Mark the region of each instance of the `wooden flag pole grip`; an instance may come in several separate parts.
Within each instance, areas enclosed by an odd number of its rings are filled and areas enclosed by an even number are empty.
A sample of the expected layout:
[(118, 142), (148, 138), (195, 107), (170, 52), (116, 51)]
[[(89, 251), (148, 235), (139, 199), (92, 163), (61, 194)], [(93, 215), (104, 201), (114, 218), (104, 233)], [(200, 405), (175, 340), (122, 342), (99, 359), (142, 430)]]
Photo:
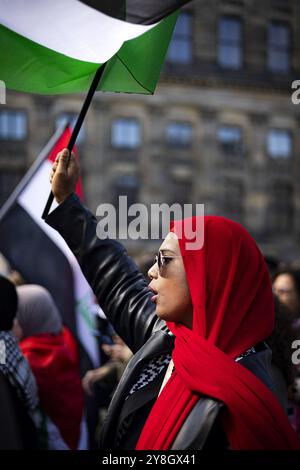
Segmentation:
[[(67, 148), (69, 150), (70, 156), (74, 146), (84, 120), (90, 105), (93, 97), (103, 73), (105, 68), (105, 64), (102, 64), (96, 72), (88, 92), (80, 112), (77, 119), (69, 141)], [(52, 191), (51, 190), (42, 215), (42, 219), (46, 219), (51, 208), (54, 198)]]

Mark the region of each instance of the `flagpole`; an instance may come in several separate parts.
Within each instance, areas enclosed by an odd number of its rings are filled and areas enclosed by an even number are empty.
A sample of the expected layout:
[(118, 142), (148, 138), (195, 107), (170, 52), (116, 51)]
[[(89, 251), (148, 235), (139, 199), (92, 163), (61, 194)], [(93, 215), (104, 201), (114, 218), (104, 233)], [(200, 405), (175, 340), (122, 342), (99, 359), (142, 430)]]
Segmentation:
[[(98, 86), (100, 80), (103, 74), (106, 64), (102, 64), (96, 72), (88, 92), (78, 117), (70, 138), (67, 148), (71, 154), (73, 148), (88, 110), (95, 92)], [(50, 210), (52, 203), (54, 199), (54, 196), (51, 190), (42, 215), (42, 219), (46, 219)]]
[(66, 128), (66, 125), (61, 125), (56, 131), (37, 157), (20, 182), (3, 205), (0, 210), (0, 219), (1, 221), (7, 212), (15, 202), (19, 195), (24, 190), (28, 183), (39, 168), (54, 146), (59, 139), (62, 135)]

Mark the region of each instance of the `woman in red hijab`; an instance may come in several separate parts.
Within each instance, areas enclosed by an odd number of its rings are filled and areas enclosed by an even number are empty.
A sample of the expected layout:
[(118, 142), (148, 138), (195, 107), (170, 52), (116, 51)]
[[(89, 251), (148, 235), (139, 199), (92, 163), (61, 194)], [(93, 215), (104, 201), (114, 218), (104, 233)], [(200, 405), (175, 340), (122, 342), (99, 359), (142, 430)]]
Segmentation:
[[(289, 424), (283, 409), (274, 394), (253, 374), (234, 360), (241, 354), (269, 336), (274, 326), (274, 307), (271, 284), (265, 261), (254, 241), (245, 229), (236, 223), (221, 217), (208, 216), (203, 219), (195, 218), (176, 222), (160, 249), (160, 260), (148, 271), (152, 280), (150, 286), (156, 294), (156, 314), (165, 321), (176, 337), (172, 357), (175, 369), (157, 399), (145, 424), (137, 445), (136, 449), (169, 449), (189, 413), (201, 396), (213, 397), (227, 405), (221, 418), (231, 449), (299, 449), (299, 441)], [(204, 242), (201, 248), (194, 248), (201, 242), (200, 229), (204, 229)], [(194, 240), (189, 236), (194, 232)]]
[[(25, 285), (17, 287), (18, 303), (17, 319), (14, 326), (14, 332), (20, 341), (20, 348), (27, 359), (33, 372), (38, 386), (38, 390), (42, 411), (46, 414), (45, 425), (48, 436), (47, 440), (51, 448), (66, 449), (77, 449), (79, 442), (81, 424), (83, 413), (83, 393), (79, 369), (79, 360), (76, 343), (68, 329), (63, 326), (59, 313), (49, 292), (40, 285)], [(57, 428), (60, 434), (57, 434)]]
[(149, 271), (151, 282), (148, 287), (122, 245), (98, 234), (97, 221), (87, 209), (83, 207), (74, 192), (79, 169), (73, 154), (69, 159), (65, 150), (58, 154), (51, 173), (52, 190), (59, 205), (47, 218), (46, 222), (60, 232), (75, 255), (100, 304), (119, 335), (134, 353), (110, 404), (101, 439), (101, 448), (142, 449), (202, 449), (207, 443), (206, 437), (213, 432), (213, 410), (220, 408), (218, 413), (227, 442), (225, 446), (213, 444), (217, 448), (246, 449), (299, 449), (299, 441), (274, 393), (267, 364), (254, 368), (250, 366), (251, 355), (258, 365), (259, 349), (274, 327), (274, 307), (271, 283), (265, 262), (256, 244), (246, 230), (236, 223), (221, 217), (199, 217), (175, 222), (160, 249), (155, 263)]

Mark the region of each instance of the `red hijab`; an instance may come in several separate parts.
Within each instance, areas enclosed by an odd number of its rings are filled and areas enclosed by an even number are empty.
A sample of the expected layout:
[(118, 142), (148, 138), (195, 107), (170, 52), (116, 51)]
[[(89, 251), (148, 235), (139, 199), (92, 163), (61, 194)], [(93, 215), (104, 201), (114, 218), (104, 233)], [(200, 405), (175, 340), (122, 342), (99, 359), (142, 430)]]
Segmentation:
[(80, 435), (80, 427), (83, 414), (83, 394), (79, 370), (79, 361), (77, 345), (74, 338), (66, 327), (60, 334), (42, 334), (28, 337), (20, 342), (20, 348), (27, 359), (34, 374), (38, 387), (40, 401), (43, 409), (58, 428), (64, 441), (72, 450), (77, 449)]
[[(183, 260), (193, 306), (193, 329), (191, 330), (179, 323), (166, 323), (175, 336), (175, 346), (172, 354), (175, 370), (154, 405), (142, 431), (136, 449), (166, 450), (170, 448), (182, 425), (199, 398), (204, 395), (212, 397), (225, 403), (226, 407), (222, 416), (223, 426), (232, 449), (300, 449), (300, 443), (276, 397), (257, 377), (234, 359), (251, 347), (268, 337), (274, 328), (274, 308), (271, 284), (266, 264), (255, 242), (244, 228), (238, 224), (222, 217), (208, 216), (201, 219), (197, 217), (175, 222), (170, 229), (178, 235), (180, 249)], [(204, 230), (204, 246), (195, 250), (188, 249), (189, 236), (184, 233), (185, 227), (190, 223), (196, 235), (202, 221)]]

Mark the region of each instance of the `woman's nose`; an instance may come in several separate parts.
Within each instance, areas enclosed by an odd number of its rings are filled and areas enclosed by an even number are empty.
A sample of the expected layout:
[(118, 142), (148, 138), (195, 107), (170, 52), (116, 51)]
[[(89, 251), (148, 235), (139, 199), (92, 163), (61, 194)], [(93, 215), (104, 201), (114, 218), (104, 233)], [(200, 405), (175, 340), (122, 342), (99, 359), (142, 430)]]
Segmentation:
[(148, 276), (150, 280), (157, 278), (158, 274), (158, 270), (157, 263), (154, 263), (148, 271)]

